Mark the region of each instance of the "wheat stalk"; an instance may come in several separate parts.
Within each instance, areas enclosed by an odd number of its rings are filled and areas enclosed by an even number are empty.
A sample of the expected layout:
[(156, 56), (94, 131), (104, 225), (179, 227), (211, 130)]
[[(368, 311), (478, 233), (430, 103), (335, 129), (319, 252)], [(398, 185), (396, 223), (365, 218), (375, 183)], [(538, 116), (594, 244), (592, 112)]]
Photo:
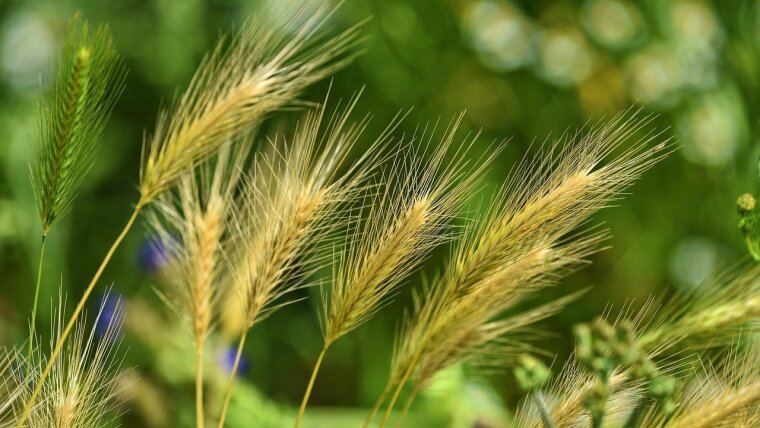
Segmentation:
[(165, 299), (181, 319), (188, 322), (196, 354), (196, 417), (198, 426), (202, 427), (204, 422), (203, 387), (203, 365), (204, 345), (211, 327), (225, 269), (225, 247), (230, 236), (226, 229), (235, 201), (236, 191), (249, 150), (245, 140), (223, 146), (212, 167), (210, 162), (202, 165), (199, 172), (189, 171), (181, 178), (177, 191), (161, 197), (156, 214), (152, 217), (151, 222), (156, 235), (162, 239), (164, 247), (169, 249), (172, 261), (168, 275), (172, 283), (171, 294)]
[[(553, 147), (541, 152), (535, 161), (524, 160), (502, 191), (486, 217), (461, 240), (447, 269), (415, 308), (402, 330), (394, 355), (391, 373), (386, 391), (395, 390), (381, 422), (384, 426), (401, 390), (416, 370), (418, 381), (424, 381), (437, 371), (451, 363), (468, 359), (488, 349), (487, 344), (501, 333), (509, 331), (508, 325), (492, 325), (491, 320), (523, 301), (538, 290), (554, 283), (558, 277), (576, 265), (597, 248), (601, 235), (592, 235), (574, 242), (565, 238), (595, 211), (606, 206), (647, 169), (663, 156), (664, 142), (651, 149), (645, 147), (660, 134), (646, 133), (639, 144), (612, 159), (605, 165), (600, 165), (619, 145), (640, 131), (652, 119), (634, 120), (619, 116), (608, 124), (592, 130), (589, 134), (555, 153)], [(368, 419), (367, 425), (376, 414), (374, 409)], [(539, 315), (528, 317), (533, 320), (543, 317)], [(383, 394), (375, 407), (385, 398)]]

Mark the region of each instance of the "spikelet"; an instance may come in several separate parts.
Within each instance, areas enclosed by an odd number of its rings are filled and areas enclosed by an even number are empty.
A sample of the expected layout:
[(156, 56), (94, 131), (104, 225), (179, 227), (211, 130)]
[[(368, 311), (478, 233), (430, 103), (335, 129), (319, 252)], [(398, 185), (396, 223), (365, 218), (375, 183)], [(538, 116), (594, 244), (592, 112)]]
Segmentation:
[(297, 29), (291, 37), (283, 37), (281, 29), (273, 28), (272, 22), (263, 22), (261, 17), (248, 22), (225, 49), (224, 40), (220, 41), (217, 47), (201, 64), (187, 90), (172, 110), (161, 113), (155, 131), (148, 144), (148, 150), (141, 173), (140, 191), (142, 203), (147, 203), (172, 185), (187, 169), (212, 154), (229, 139), (254, 127), (268, 113), (286, 104), (306, 86), (330, 74), (345, 64), (351, 57), (345, 53), (354, 45), (358, 28), (354, 27), (330, 39), (319, 37), (321, 27), (330, 14), (330, 6), (324, 5), (317, 8), (299, 7), (294, 2), (288, 4), (282, 13), (276, 15), (275, 20)]
[(165, 300), (187, 325), (197, 349), (202, 347), (213, 323), (216, 303), (221, 294), (220, 287), (225, 276), (227, 247), (230, 236), (227, 227), (236, 204), (235, 197), (249, 151), (247, 141), (230, 142), (221, 148), (218, 156), (200, 166), (199, 171), (191, 170), (181, 177), (176, 191), (163, 194), (158, 200), (157, 207), (150, 220), (152, 228), (170, 254), (171, 263), (167, 277), (171, 280), (171, 291)]
[[(557, 378), (548, 388), (544, 395), (545, 403), (552, 421), (559, 427), (586, 427), (591, 426), (591, 418), (584, 405), (584, 393), (594, 382), (592, 376), (575, 361), (571, 359), (566, 364)], [(607, 406), (605, 420), (610, 427), (622, 426), (644, 394), (644, 389), (640, 382), (626, 383), (628, 376), (618, 373), (611, 376), (609, 380), (609, 386), (611, 393)], [(537, 411), (530, 401), (525, 401), (518, 409), (515, 419), (515, 426), (521, 428), (543, 428), (544, 424)]]
[[(117, 354), (119, 327), (122, 317), (122, 311), (119, 304), (109, 316), (107, 320), (101, 318), (104, 308), (100, 308), (94, 323), (108, 322), (105, 332), (98, 337), (95, 328), (87, 328), (83, 319), (79, 320), (72, 339), (66, 343), (62, 357), (55, 362), (50, 375), (43, 385), (39, 400), (27, 419), (27, 426), (33, 428), (92, 428), (101, 427), (112, 422), (109, 418), (118, 403), (116, 397), (119, 389), (116, 376), (120, 368), (121, 360)], [(64, 300), (59, 296), (59, 305), (53, 328), (54, 334), (51, 343), (59, 340), (65, 320), (63, 313)], [(32, 365), (35, 369), (45, 363), (44, 356), (38, 354), (33, 356)], [(21, 404), (26, 402), (31, 391), (26, 388), (22, 394)], [(31, 388), (34, 383), (26, 385)]]
[(659, 353), (666, 352), (681, 343), (706, 347), (730, 344), (741, 331), (753, 330), (757, 328), (756, 320), (760, 317), (760, 265), (754, 264), (737, 271), (729, 270), (716, 278), (685, 294), (675, 297), (660, 311), (658, 316), (650, 323), (651, 327), (638, 340), (644, 348)]
[(651, 410), (645, 417), (642, 426), (661, 426), (667, 428), (697, 428), (720, 427), (755, 426), (751, 424), (760, 420), (760, 342), (753, 338), (747, 350), (742, 350), (735, 346), (719, 355), (716, 364), (707, 364), (695, 370), (696, 374), (680, 399), (680, 405), (670, 419)]
[(14, 411), (23, 392), (23, 372), (26, 368), (23, 358), (17, 350), (4, 347), (0, 349), (0, 428), (12, 427), (14, 423)]
[[(560, 375), (547, 392), (551, 418), (560, 426), (589, 425), (590, 417), (584, 402), (587, 393), (594, 384), (594, 376), (581, 366), (575, 358), (571, 358), (565, 365)], [(684, 336), (669, 335), (660, 337), (660, 343), (648, 343), (641, 340), (656, 325), (652, 318), (652, 312), (657, 309), (658, 304), (655, 299), (648, 299), (641, 308), (635, 309), (630, 305), (626, 305), (618, 315), (613, 325), (626, 321), (635, 331), (635, 342), (640, 351), (645, 353), (648, 360), (657, 360), (660, 370), (671, 373), (676, 378), (684, 378), (684, 372), (688, 372), (689, 358), (682, 357), (668, 360), (661, 360), (665, 353)], [(609, 380), (608, 387), (611, 395), (607, 404), (606, 420), (610, 417), (616, 395), (634, 392), (640, 397), (647, 391), (642, 384), (643, 380), (635, 380), (630, 368), (625, 370), (616, 370)], [(519, 427), (539, 427), (543, 425), (541, 419), (523, 409), (525, 414), (518, 414)], [(632, 404), (623, 410), (629, 411), (635, 406)], [(612, 308), (608, 308), (605, 319)], [(638, 399), (640, 407), (642, 402)]]
[[(346, 155), (366, 126), (366, 120), (351, 124), (348, 119), (356, 101), (356, 97), (343, 109), (326, 118), (326, 107), (308, 112), (289, 142), (284, 138), (274, 138), (270, 153), (260, 152), (255, 162), (251, 177), (244, 184), (241, 204), (233, 220), (234, 247), (231, 298), (244, 301), (244, 329), (248, 329), (278, 307), (272, 303), (302, 285), (304, 280), (321, 260), (307, 259), (320, 253), (316, 247), (329, 244), (342, 215), (337, 209), (353, 199), (366, 183), (368, 177), (377, 161), (377, 151), (371, 148), (363, 157), (345, 170), (338, 171)], [(382, 142), (386, 139), (385, 133), (378, 140)]]
[(52, 80), (48, 94), (38, 108), (38, 127), (39, 139), (36, 149), (36, 162), (32, 169), (32, 182), (41, 218), (43, 237), (70, 210), (80, 184), (92, 166), (101, 143), (101, 134), (115, 102), (123, 89), (125, 69), (113, 43), (110, 32), (106, 26), (99, 26), (93, 30), (76, 14), (70, 21), (67, 28), (62, 56), (55, 69), (51, 69)]
[(664, 142), (651, 149), (645, 148), (658, 134), (646, 133), (639, 144), (601, 165), (619, 145), (643, 129), (651, 118), (638, 121), (619, 116), (606, 125), (594, 129), (587, 135), (557, 151), (555, 146), (543, 151), (532, 162), (525, 158), (487, 214), (459, 243), (447, 268), (413, 309), (412, 315), (407, 317), (397, 342), (392, 365), (390, 384), (404, 384), (416, 370), (418, 382), (424, 382), (437, 371), (451, 364), (490, 354), (488, 344), (504, 333), (516, 331), (530, 323), (556, 312), (569, 298), (501, 322), (495, 319), (574, 268), (598, 248), (604, 234), (594, 233), (568, 236), (595, 211), (606, 206), (647, 169), (663, 156)]
[[(346, 253), (340, 261), (338, 271), (332, 283), (330, 298), (324, 300), (324, 337), (326, 346), (349, 332), (372, 316), (404, 278), (420, 264), (431, 250), (452, 237), (447, 229), (451, 220), (459, 211), (483, 170), (492, 158), (478, 159), (472, 167), (464, 160), (467, 148), (457, 150), (451, 163), (444, 166), (445, 157), (455, 140), (456, 132), (462, 118), (460, 115), (451, 125), (429, 161), (424, 163), (422, 157), (414, 154), (397, 156), (382, 196), (375, 196), (371, 202), (371, 211), (362, 230), (350, 236)], [(420, 138), (430, 145), (434, 137), (434, 130), (428, 134), (425, 129)]]

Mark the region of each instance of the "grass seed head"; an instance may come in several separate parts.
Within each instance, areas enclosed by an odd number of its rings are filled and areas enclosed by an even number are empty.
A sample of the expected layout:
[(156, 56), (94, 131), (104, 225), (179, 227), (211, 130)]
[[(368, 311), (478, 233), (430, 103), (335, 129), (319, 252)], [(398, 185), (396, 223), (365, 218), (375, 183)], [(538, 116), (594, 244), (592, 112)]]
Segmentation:
[(43, 237), (70, 210), (79, 187), (92, 166), (99, 148), (104, 127), (116, 100), (123, 89), (125, 70), (123, 63), (114, 45), (110, 32), (106, 26), (90, 27), (79, 15), (75, 15), (68, 24), (64, 42), (63, 54), (51, 72), (52, 80), (47, 94), (38, 107), (38, 142), (36, 148), (36, 161), (31, 168), (32, 182), (41, 218)]
[(273, 24), (260, 18), (249, 21), (239, 33), (232, 38), (228, 47), (223, 39), (211, 54), (203, 60), (188, 88), (172, 109), (161, 113), (155, 130), (149, 141), (141, 174), (140, 190), (142, 203), (147, 203), (174, 184), (183, 173), (218, 150), (231, 137), (238, 136), (255, 127), (267, 114), (291, 101), (304, 87), (327, 76), (344, 65), (351, 57), (350, 50), (356, 40), (357, 26), (329, 39), (321, 37), (321, 28), (330, 15), (329, 6), (320, 6), (316, 10), (306, 7), (298, 7), (294, 3), (289, 3), (277, 20), (298, 29), (292, 35), (285, 37), (281, 28), (273, 28)]

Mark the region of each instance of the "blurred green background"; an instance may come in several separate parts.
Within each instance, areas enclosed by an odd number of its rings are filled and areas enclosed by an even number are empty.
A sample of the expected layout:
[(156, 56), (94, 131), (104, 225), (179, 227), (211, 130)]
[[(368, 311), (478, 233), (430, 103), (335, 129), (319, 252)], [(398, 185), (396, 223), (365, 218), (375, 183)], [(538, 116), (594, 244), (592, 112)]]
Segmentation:
[[(374, 116), (363, 141), (367, 145), (398, 111), (415, 107), (401, 126), (406, 132), (439, 119), (443, 124), (465, 109), (464, 129), (482, 131), (474, 152), (484, 151), (494, 140), (511, 139), (489, 172), (484, 198), (506, 177), (510, 168), (534, 143), (601, 120), (633, 105), (659, 115), (652, 125), (675, 139), (680, 149), (645, 175), (627, 198), (594, 218), (613, 231), (612, 248), (593, 257), (593, 263), (547, 293), (556, 296), (590, 285), (595, 287), (578, 303), (542, 324), (558, 337), (536, 343), (563, 359), (571, 348), (570, 327), (606, 309), (696, 286), (715, 271), (747, 257), (736, 225), (735, 200), (739, 193), (757, 190), (760, 86), (760, 2), (751, 1), (722, 2), (645, 0), (531, 1), (473, 0), (348, 0), (326, 25), (332, 33), (370, 17), (364, 28), (363, 54), (334, 77), (330, 100), (346, 99), (365, 86), (355, 117), (370, 113)], [(27, 173), (34, 140), (35, 105), (46, 79), (49, 62), (58, 52), (67, 19), (79, 9), (91, 23), (108, 23), (130, 69), (126, 89), (105, 132), (102, 151), (71, 212), (50, 236), (44, 273), (40, 325), (50, 325), (49, 304), (60, 287), (77, 298), (136, 201), (141, 146), (144, 133), (152, 130), (159, 105), (168, 104), (187, 84), (204, 53), (212, 47), (217, 37), (262, 10), (261, 2), (250, 0), (0, 0), (0, 327), (0, 344), (22, 343), (31, 300), (40, 230)], [(153, 288), (161, 282), (145, 227), (131, 233), (102, 278), (128, 303), (124, 341), (125, 367), (134, 367), (124, 378), (123, 426), (193, 426), (193, 360), (187, 337), (157, 300)], [(234, 402), (229, 426), (288, 426), (322, 342), (316, 316), (318, 290), (303, 291), (312, 297), (287, 307), (254, 328), (246, 350), (247, 365)], [(313, 426), (357, 426), (385, 384), (395, 326), (421, 274), (414, 274), (393, 303), (355, 333), (339, 341), (325, 360), (305, 421)], [(417, 403), (409, 426), (500, 426), (519, 398), (508, 372), (485, 375), (464, 369), (447, 372)], [(227, 338), (215, 337), (217, 353), (210, 361), (210, 400), (217, 399), (229, 361)], [(303, 95), (306, 100), (322, 101), (330, 82), (322, 82)], [(441, 266), (447, 250), (441, 249), (426, 266), (428, 274)]]

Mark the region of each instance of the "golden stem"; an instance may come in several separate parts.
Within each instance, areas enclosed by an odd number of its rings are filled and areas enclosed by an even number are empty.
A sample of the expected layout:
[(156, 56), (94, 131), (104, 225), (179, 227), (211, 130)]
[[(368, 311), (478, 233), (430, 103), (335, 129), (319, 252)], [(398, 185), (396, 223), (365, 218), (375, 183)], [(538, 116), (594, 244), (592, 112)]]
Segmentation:
[(403, 426), (403, 422), (419, 390), (418, 388), (413, 388), (413, 389), (407, 398), (404, 405), (402, 412), (399, 417), (395, 425), (395, 428), (400, 428)]
[(398, 385), (384, 413), (379, 426), (381, 428), (385, 426), (389, 418), (391, 412), (403, 388), (411, 375), (413, 366), (413, 364), (405, 373)]
[(375, 403), (369, 415), (364, 424), (363, 428), (368, 428), (370, 424), (376, 415), (385, 399), (392, 388), (392, 384), (389, 380), (385, 388)]
[(301, 404), (294, 424), (294, 428), (298, 428), (299, 427), (304, 413), (316, 378), (323, 359), (329, 346), (330, 345), (326, 342), (323, 347), (317, 359), (313, 368), (312, 373), (305, 392), (303, 396)]
[(238, 345), (234, 363), (227, 385), (224, 400), (220, 414), (219, 421), (217, 427), (222, 428), (224, 425), (234, 385), (234, 383), (246, 338), (248, 329), (245, 329), (241, 334), (241, 336)]
[(29, 399), (22, 410), (21, 415), (16, 424), (16, 428), (22, 428), (32, 409), (45, 381), (58, 357), (68, 336), (71, 332), (89, 297), (113, 255), (133, 225), (140, 211), (144, 205), (144, 201), (141, 199), (136, 206), (131, 216), (125, 226), (112, 245), (107, 253), (78, 303), (65, 328), (57, 342), (39, 379)]
[(196, 399), (196, 424), (197, 428), (204, 428), (204, 414), (203, 391), (203, 345), (196, 347), (196, 381), (195, 385)]

